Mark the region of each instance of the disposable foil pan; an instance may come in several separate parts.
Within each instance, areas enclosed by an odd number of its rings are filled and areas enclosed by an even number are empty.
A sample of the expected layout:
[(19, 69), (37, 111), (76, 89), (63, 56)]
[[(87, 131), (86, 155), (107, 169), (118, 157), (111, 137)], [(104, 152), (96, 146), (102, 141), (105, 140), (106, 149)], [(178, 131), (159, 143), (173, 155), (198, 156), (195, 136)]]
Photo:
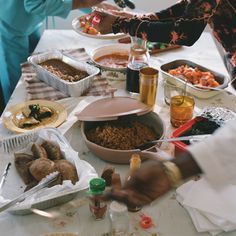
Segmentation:
[[(174, 69), (182, 65), (187, 65), (194, 68), (196, 67), (203, 71), (208, 71), (212, 73), (215, 77), (216, 81), (221, 85), (216, 88), (223, 89), (227, 87), (229, 82), (229, 78), (217, 72), (207, 68), (188, 60), (184, 60), (180, 59), (179, 60), (175, 60), (162, 65), (160, 68), (163, 76), (168, 82), (177, 86), (180, 87), (184, 88), (185, 84), (185, 81), (179, 78), (168, 73), (169, 70)], [(200, 98), (205, 99), (212, 97), (220, 93), (220, 91), (216, 91), (198, 88), (190, 83), (187, 83), (187, 93), (191, 94), (196, 97)]]
[[(40, 54), (29, 56), (28, 60), (33, 66), (37, 74), (38, 79), (42, 80), (43, 81), (53, 87), (70, 96), (77, 97), (75, 96), (80, 96), (89, 89), (94, 78), (100, 71), (97, 67), (90, 65), (89, 64), (85, 62), (81, 62), (77, 61), (72, 58), (65, 55), (59, 51), (51, 51), (53, 52), (48, 52)], [(54, 74), (45, 69), (41, 66), (38, 64), (50, 59), (58, 59), (71, 66), (79, 70), (86, 71), (89, 75), (89, 76), (80, 80), (76, 82), (70, 82), (63, 80)]]
[[(5, 166), (5, 164), (11, 162), (12, 164), (9, 170), (6, 178), (6, 182), (2, 190), (2, 197), (5, 199), (12, 199), (22, 193), (24, 189), (25, 185), (22, 180), (19, 176), (15, 167), (14, 162), (14, 153), (20, 151), (28, 146), (30, 142), (34, 142), (40, 137), (47, 137), (48, 140), (52, 140), (56, 142), (68, 153), (73, 154), (73, 158), (77, 162), (73, 164), (75, 164), (79, 178), (80, 184), (71, 188), (66, 188), (60, 191), (59, 190), (52, 194), (46, 195), (42, 195), (37, 198), (29, 200), (24, 200), (27, 201), (16, 205), (8, 209), (8, 212), (12, 214), (22, 215), (31, 213), (31, 208), (46, 209), (67, 202), (71, 200), (77, 196), (84, 197), (90, 179), (97, 177), (97, 175), (94, 169), (90, 164), (85, 161), (79, 159), (78, 154), (72, 148), (68, 142), (64, 137), (57, 129), (53, 128), (47, 128), (36, 131), (32, 131), (22, 134), (6, 138), (0, 140), (0, 157), (1, 155), (0, 164), (1, 166)], [(65, 159), (69, 158), (66, 155)]]

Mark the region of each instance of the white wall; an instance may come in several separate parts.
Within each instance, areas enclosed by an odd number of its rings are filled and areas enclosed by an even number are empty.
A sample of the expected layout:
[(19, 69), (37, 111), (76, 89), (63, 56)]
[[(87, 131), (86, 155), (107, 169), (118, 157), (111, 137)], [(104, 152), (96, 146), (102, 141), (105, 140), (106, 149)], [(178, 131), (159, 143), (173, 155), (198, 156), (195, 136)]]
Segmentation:
[[(158, 11), (174, 4), (178, 0), (133, 0), (135, 3), (138, 9), (148, 12)], [(56, 22), (55, 28), (58, 29), (71, 29), (71, 23), (73, 19), (79, 15), (84, 14), (77, 10), (73, 10), (66, 19), (58, 18), (60, 17), (55, 17), (55, 24)], [(49, 28), (53, 28), (52, 20), (50, 16), (49, 18), (48, 23)], [(45, 22), (43, 28), (44, 30), (46, 27)], [(107, 0), (112, 3), (114, 1), (112, 0)]]

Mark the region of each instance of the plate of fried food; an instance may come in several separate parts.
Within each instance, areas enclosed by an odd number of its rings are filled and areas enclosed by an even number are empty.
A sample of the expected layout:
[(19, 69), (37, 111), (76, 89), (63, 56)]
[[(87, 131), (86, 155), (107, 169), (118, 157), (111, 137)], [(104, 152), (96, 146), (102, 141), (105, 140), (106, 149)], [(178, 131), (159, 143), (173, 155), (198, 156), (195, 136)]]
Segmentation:
[(102, 34), (96, 30), (97, 29), (93, 26), (96, 24), (99, 24), (100, 20), (101, 19), (97, 16), (93, 16), (90, 14), (88, 14), (80, 17), (76, 17), (72, 22), (72, 26), (75, 31), (81, 35), (92, 38), (101, 39), (116, 39), (124, 37), (125, 35), (124, 33), (112, 34), (114, 33), (106, 34)]
[(5, 166), (5, 163), (12, 163), (6, 178), (6, 182), (2, 191), (2, 199), (0, 199), (0, 206), (2, 201), (6, 201), (14, 198), (36, 186), (44, 179), (54, 172), (59, 172), (57, 179), (47, 187), (40, 190), (32, 195), (28, 195), (25, 200), (15, 205), (8, 209), (8, 212), (21, 215), (31, 213), (31, 208), (44, 209), (67, 202), (76, 196), (80, 191), (88, 188), (89, 182), (91, 179), (97, 177), (97, 174), (93, 167), (87, 162), (79, 158), (77, 152), (73, 150), (69, 143), (57, 129), (53, 128), (47, 128), (28, 132), (0, 140), (1, 165)]
[(3, 123), (6, 128), (16, 133), (23, 133), (28, 131), (46, 127), (57, 127), (65, 121), (67, 117), (67, 112), (65, 108), (59, 103), (53, 101), (43, 100), (31, 100), (29, 101), (23, 102), (14, 106), (10, 107), (3, 115)]

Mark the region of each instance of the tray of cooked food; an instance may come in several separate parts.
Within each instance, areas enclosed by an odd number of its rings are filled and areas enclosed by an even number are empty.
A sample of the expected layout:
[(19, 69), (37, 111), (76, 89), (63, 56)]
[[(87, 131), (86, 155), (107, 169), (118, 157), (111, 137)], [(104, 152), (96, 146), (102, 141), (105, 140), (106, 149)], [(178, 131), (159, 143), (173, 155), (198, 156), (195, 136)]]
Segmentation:
[(59, 103), (53, 101), (43, 100), (31, 100), (24, 102), (20, 103), (8, 108), (3, 115), (3, 123), (5, 127), (12, 131), (16, 133), (23, 133), (28, 131), (37, 129), (45, 127), (57, 127), (65, 121), (67, 117), (67, 112), (63, 105)]
[(12, 165), (6, 178), (6, 182), (2, 191), (2, 195), (4, 202), (5, 202), (18, 196), (22, 193), (37, 185), (40, 181), (56, 171), (59, 172), (58, 178), (50, 186), (39, 191), (33, 195), (28, 197), (23, 201), (8, 209), (8, 212), (15, 214), (25, 214), (30, 213), (31, 208), (43, 209), (51, 207), (68, 201), (75, 197), (80, 191), (86, 189), (89, 183), (89, 180), (97, 176), (96, 172), (90, 164), (80, 159), (77, 152), (75, 152), (67, 141), (56, 129), (49, 128), (47, 129), (42, 129), (36, 132), (29, 132), (1, 140), (0, 141), (1, 165), (10, 162)]
[(81, 62), (63, 54), (62, 52), (58, 51), (51, 51), (53, 52), (48, 52), (40, 54), (29, 56), (28, 61), (33, 65), (39, 79), (45, 82), (53, 87), (70, 96), (79, 96), (88, 90), (91, 85), (94, 78), (100, 71), (98, 68), (85, 62)]
[(229, 78), (219, 73), (207, 68), (188, 60), (176, 60), (164, 64), (160, 67), (163, 77), (170, 83), (178, 86), (184, 88), (186, 83), (186, 88), (187, 92), (199, 98), (208, 98), (212, 97), (216, 95), (223, 89), (227, 87), (229, 82)]
[(103, 46), (102, 46), (95, 49), (91, 52), (91, 59), (94, 64), (98, 67), (100, 68), (102, 77), (112, 80), (124, 80), (126, 79), (126, 75), (129, 56), (130, 50), (130, 44), (126, 45), (127, 44), (111, 44)]
[[(159, 115), (152, 111), (152, 107), (145, 104), (133, 98), (127, 97), (115, 96), (113, 97), (105, 97), (101, 99), (99, 98), (90, 103), (79, 112), (76, 115), (81, 122), (81, 133), (85, 143), (91, 152), (95, 154), (98, 157), (106, 161), (121, 164), (128, 164), (132, 154), (139, 153), (144, 160), (150, 153), (154, 155), (156, 154), (155, 144), (144, 150), (139, 149), (139, 147), (148, 142), (162, 138), (165, 132), (165, 125)], [(155, 148), (154, 153), (150, 150)]]
[[(207, 107), (197, 116), (186, 123), (174, 131), (172, 135), (173, 138), (178, 137), (189, 136), (194, 135), (198, 135), (213, 134), (217, 129), (221, 127), (226, 123), (236, 118), (236, 113), (233, 111), (229, 109), (222, 107)], [(175, 152), (176, 154), (187, 151), (187, 146), (191, 144), (191, 142), (189, 141), (174, 141), (175, 147)]]

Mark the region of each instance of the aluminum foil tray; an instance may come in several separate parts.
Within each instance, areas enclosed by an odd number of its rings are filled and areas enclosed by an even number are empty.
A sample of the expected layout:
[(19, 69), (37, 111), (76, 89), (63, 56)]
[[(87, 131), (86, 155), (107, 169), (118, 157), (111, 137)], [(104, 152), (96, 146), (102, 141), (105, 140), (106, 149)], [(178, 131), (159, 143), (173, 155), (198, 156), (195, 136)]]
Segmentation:
[(50, 140), (57, 142), (63, 150), (66, 159), (75, 160), (74, 164), (75, 164), (79, 178), (78, 185), (77, 184), (71, 187), (70, 188), (68, 184), (64, 185), (58, 185), (59, 187), (55, 190), (56, 185), (53, 192), (49, 189), (44, 189), (44, 192), (39, 193), (38, 197), (29, 199), (28, 198), (23, 202), (12, 207), (8, 209), (8, 212), (12, 214), (22, 215), (32, 213), (30, 209), (33, 208), (41, 209), (45, 209), (67, 202), (71, 200), (77, 196), (84, 196), (84, 193), (88, 187), (89, 180), (97, 176), (97, 174), (93, 167), (87, 162), (79, 159), (78, 153), (74, 151), (66, 139), (60, 133), (57, 129), (51, 128), (47, 128), (36, 131), (33, 131), (3, 139), (0, 140), (0, 166), (4, 166), (11, 161), (12, 164), (8, 172), (7, 178), (1, 194), (4, 199), (12, 199), (22, 193), (24, 189), (25, 185), (23, 181), (19, 176), (16, 170), (14, 163), (14, 153), (26, 148), (30, 142), (36, 142), (39, 137), (44, 139), (45, 137)]
[[(184, 88), (185, 84), (185, 81), (179, 78), (168, 73), (169, 70), (172, 69), (176, 68), (182, 65), (187, 65), (191, 67), (197, 67), (201, 70), (204, 71), (208, 71), (212, 73), (215, 77), (216, 81), (221, 85), (216, 88), (223, 89), (227, 87), (229, 82), (229, 78), (217, 72), (197, 64), (193, 62), (188, 60), (184, 60), (180, 59), (163, 64), (160, 68), (164, 79), (165, 79), (170, 83), (182, 88)], [(194, 86), (190, 83), (187, 83), (187, 93), (191, 94), (196, 97), (203, 99), (206, 99), (214, 96), (220, 93), (220, 91), (212, 91), (205, 89), (198, 88)]]
[(227, 122), (236, 118), (236, 113), (231, 110), (221, 107), (208, 107), (204, 109), (200, 115), (202, 117), (206, 118), (211, 121), (213, 121), (219, 125), (221, 126), (222, 125)]
[[(86, 91), (88, 90), (91, 85), (94, 78), (100, 71), (97, 67), (90, 65), (89, 64), (85, 62), (81, 62), (77, 61), (72, 58), (65, 55), (59, 51), (51, 51), (53, 52), (48, 52), (40, 54), (30, 56), (27, 61), (32, 64), (37, 74), (38, 79), (39, 79), (43, 81), (53, 87), (59, 90), (65, 94), (73, 97), (80, 96)], [(69, 82), (61, 79), (38, 64), (50, 59), (58, 59), (71, 66), (79, 70), (81, 70), (86, 71), (89, 75), (89, 76), (80, 80), (76, 82)]]

